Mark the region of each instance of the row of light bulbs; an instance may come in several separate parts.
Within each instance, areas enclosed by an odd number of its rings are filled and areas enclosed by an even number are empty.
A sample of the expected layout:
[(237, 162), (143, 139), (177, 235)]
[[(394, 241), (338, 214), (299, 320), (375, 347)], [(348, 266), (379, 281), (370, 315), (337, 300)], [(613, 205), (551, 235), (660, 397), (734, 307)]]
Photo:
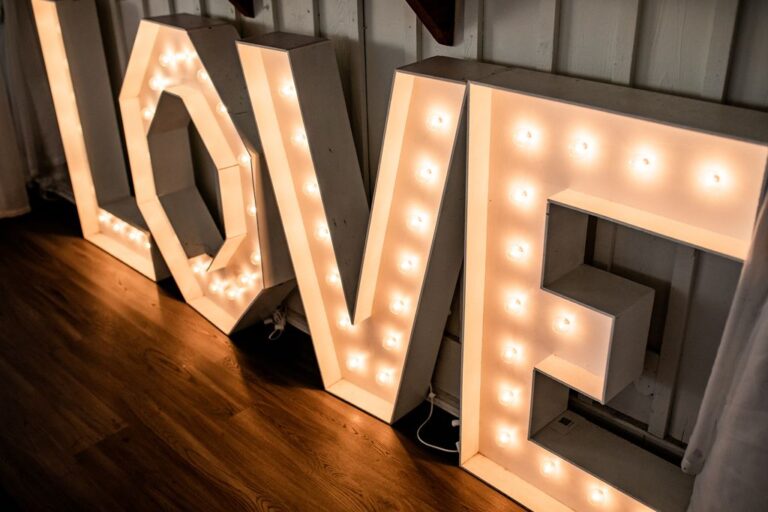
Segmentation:
[[(231, 279), (216, 277), (212, 279), (208, 286), (209, 291), (216, 294), (223, 295), (231, 301), (235, 301), (241, 298), (249, 288), (256, 284), (260, 276), (260, 272), (261, 256), (259, 251), (253, 251), (250, 256), (250, 263), (258, 269), (255, 271), (248, 269), (244, 270), (235, 277)], [(212, 260), (209, 255), (204, 255), (197, 258), (192, 265), (192, 269), (194, 273), (200, 276), (205, 276)]]
[(147, 234), (139, 229), (131, 227), (128, 223), (120, 219), (105, 211), (100, 211), (98, 215), (98, 219), (100, 223), (113, 232), (117, 234), (125, 237), (129, 240), (138, 244), (142, 247), (147, 250), (151, 248), (151, 243)]
[[(640, 175), (648, 175), (656, 169), (658, 164), (656, 155), (650, 151), (642, 151), (631, 157), (629, 161), (630, 167)], [(570, 144), (569, 151), (576, 159), (588, 159), (593, 157), (597, 150), (597, 145), (592, 138), (582, 136), (577, 138)], [(540, 139), (539, 132), (531, 128), (521, 128), (515, 133), (514, 138), (515, 143), (522, 148), (534, 148)], [(707, 169), (703, 177), (703, 184), (713, 189), (723, 185), (727, 179), (727, 175), (723, 169)], [(524, 199), (523, 196), (517, 199)]]

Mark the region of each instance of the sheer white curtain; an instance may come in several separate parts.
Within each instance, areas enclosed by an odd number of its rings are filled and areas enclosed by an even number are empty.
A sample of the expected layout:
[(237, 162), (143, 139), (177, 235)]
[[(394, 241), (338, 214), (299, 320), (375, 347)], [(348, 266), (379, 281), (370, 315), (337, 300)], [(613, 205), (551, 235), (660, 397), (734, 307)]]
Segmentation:
[(768, 511), (768, 201), (764, 199), (758, 219), (751, 249), (743, 269), (721, 343), (705, 393), (700, 411), (682, 463), (683, 471), (697, 475), (689, 511)]
[[(3, 123), (3, 138), (7, 139), (10, 132), (15, 131), (17, 154), (20, 150), (23, 175), (22, 182), (32, 182), (45, 192), (51, 192), (71, 198), (71, 191), (64, 153), (62, 147), (30, 1), (26, 0), (0, 0), (0, 5), (4, 15), (2, 27), (2, 53), (1, 57), (4, 85), (8, 89), (3, 97), (10, 108), (13, 129)], [(6, 145), (11, 144), (5, 139), (2, 143), (3, 161), (0, 167), (0, 186), (3, 190), (0, 201), (6, 201), (6, 196), (12, 200), (18, 201), (18, 170), (11, 172), (6, 160)], [(4, 210), (4, 204), (0, 202), (0, 210)]]

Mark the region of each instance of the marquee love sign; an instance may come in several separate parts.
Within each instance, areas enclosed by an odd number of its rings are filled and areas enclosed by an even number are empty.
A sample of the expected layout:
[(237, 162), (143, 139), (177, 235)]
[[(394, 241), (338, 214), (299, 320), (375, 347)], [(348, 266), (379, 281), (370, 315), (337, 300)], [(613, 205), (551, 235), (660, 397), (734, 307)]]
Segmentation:
[[(738, 261), (744, 259), (765, 179), (768, 145), (766, 114), (546, 74), (451, 59), (430, 59), (395, 72), (374, 202), (369, 213), (330, 42), (284, 33), (239, 42), (230, 25), (190, 16), (143, 20), (119, 97), (136, 198), (129, 195), (125, 166), (109, 167), (112, 181), (127, 183), (114, 194), (102, 196), (100, 137), (88, 124), (110, 101), (93, 108), (80, 80), (87, 72), (105, 76), (105, 67), (85, 69), (82, 25), (71, 31), (76, 11), (95, 24), (93, 2), (32, 0), (85, 236), (151, 277), (161, 254), (188, 303), (225, 332), (241, 327), (275, 307), (291, 287), (291, 258), (326, 389), (386, 422), (392, 422), (424, 400), (465, 248), (461, 466), (534, 510), (680, 510), (691, 483), (671, 464), (643, 459), (639, 451), (593, 429), (567, 409), (570, 389), (604, 404), (641, 374), (654, 292), (645, 286), (584, 264), (590, 218), (602, 218)], [(198, 189), (202, 174), (213, 177), (222, 217), (212, 215)], [(199, 137), (208, 155), (193, 160), (189, 134)], [(115, 197), (131, 205), (136, 221), (110, 203)], [(603, 457), (587, 457), (596, 442), (614, 451)], [(119, 137), (110, 133), (112, 156), (119, 153)]]

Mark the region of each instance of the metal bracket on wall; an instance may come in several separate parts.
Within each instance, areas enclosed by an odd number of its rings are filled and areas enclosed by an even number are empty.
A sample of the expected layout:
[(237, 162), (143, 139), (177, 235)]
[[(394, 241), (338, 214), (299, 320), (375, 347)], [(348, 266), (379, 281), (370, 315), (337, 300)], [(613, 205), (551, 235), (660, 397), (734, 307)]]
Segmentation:
[(425, 26), (436, 41), (442, 45), (453, 46), (454, 42), (455, 18), (456, 0), (406, 0), (424, 26)]

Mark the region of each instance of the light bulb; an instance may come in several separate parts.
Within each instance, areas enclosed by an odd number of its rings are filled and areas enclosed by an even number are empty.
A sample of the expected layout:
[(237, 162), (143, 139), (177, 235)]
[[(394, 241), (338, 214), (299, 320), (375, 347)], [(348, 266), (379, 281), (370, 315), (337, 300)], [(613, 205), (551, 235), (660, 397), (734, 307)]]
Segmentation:
[(524, 305), (524, 298), (521, 296), (514, 296), (507, 299), (505, 305), (505, 309), (508, 313), (515, 314), (519, 314), (522, 312)]
[(507, 446), (511, 444), (514, 439), (514, 435), (512, 431), (508, 429), (500, 429), (497, 434), (496, 438), (497, 442), (500, 446)]
[(129, 232), (128, 237), (130, 240), (135, 242), (140, 240), (143, 238), (143, 234), (141, 231), (133, 229)]
[(236, 286), (230, 286), (227, 290), (226, 294), (227, 298), (231, 301), (237, 300), (243, 293), (245, 291), (241, 288)]
[(427, 222), (427, 218), (426, 214), (422, 213), (415, 213), (410, 216), (408, 221), (408, 225), (412, 230), (417, 231), (422, 231), (426, 228)]
[(145, 242), (144, 240), (143, 247), (146, 249), (150, 249), (152, 246), (148, 239)]
[(251, 203), (247, 208), (247, 212), (249, 216), (254, 217), (255, 217), (257, 212), (257, 208), (255, 204)]
[(654, 165), (654, 161), (653, 157), (649, 154), (639, 154), (632, 158), (631, 163), (632, 168), (637, 172), (643, 174), (647, 173), (653, 170)]
[(574, 156), (581, 158), (588, 157), (591, 153), (593, 149), (591, 144), (588, 140), (584, 139), (578, 139), (571, 145), (571, 151)]
[(503, 348), (502, 353), (502, 357), (504, 361), (508, 363), (512, 363), (520, 360), (522, 356), (522, 349), (518, 345), (512, 344), (506, 344)]
[(169, 52), (164, 52), (166, 53), (161, 54), (159, 58), (159, 62), (162, 67), (168, 67), (174, 64), (175, 62), (175, 57), (173, 53)]
[(530, 147), (535, 144), (535, 143), (538, 138), (537, 133), (533, 130), (528, 128), (524, 128), (517, 131), (515, 135), (515, 141), (518, 146), (525, 147)]
[(307, 138), (306, 133), (302, 130), (300, 130), (295, 133), (294, 134), (291, 139), (292, 140), (294, 144), (302, 146), (307, 144)]
[(245, 166), (250, 166), (251, 162), (251, 158), (249, 154), (247, 153), (242, 153), (239, 158), (240, 165), (241, 164)]
[(112, 227), (113, 231), (117, 233), (123, 233), (127, 226), (124, 222), (120, 221), (117, 221)]
[(205, 259), (207, 258), (202, 258), (193, 264), (193, 268), (192, 269), (195, 274), (202, 275), (205, 273), (210, 263)]
[(326, 277), (326, 281), (330, 284), (335, 286), (336, 285), (340, 284), (340, 281), (341, 282), (339, 273), (336, 271), (331, 271)]
[(402, 258), (398, 265), (398, 269), (403, 273), (409, 273), (416, 269), (416, 258), (412, 256), (407, 256)]
[(219, 114), (224, 115), (228, 113), (228, 109), (224, 103), (220, 102), (219, 102), (217, 106), (217, 111)]
[(541, 468), (541, 473), (545, 475), (545, 476), (549, 476), (554, 474), (558, 471), (558, 466), (557, 461), (553, 460), (547, 460), (542, 463)]
[(532, 193), (530, 189), (524, 187), (520, 187), (515, 189), (512, 193), (511, 197), (513, 201), (519, 204), (526, 204), (530, 202), (532, 195)]
[(295, 97), (296, 95), (296, 90), (294, 84), (290, 82), (287, 82), (280, 87), (280, 94), (285, 97)]
[(142, 115), (144, 119), (148, 121), (152, 119), (155, 113), (155, 109), (151, 107), (147, 107), (142, 110)]
[(98, 218), (99, 222), (104, 223), (108, 223), (111, 219), (111, 215), (108, 213), (103, 211), (99, 213)]
[(187, 64), (191, 64), (195, 59), (197, 56), (196, 52), (193, 51), (189, 49), (187, 49), (177, 55), (177, 60), (184, 60)]
[(339, 318), (337, 323), (340, 328), (343, 329), (349, 329), (351, 326), (351, 321), (348, 314), (344, 313)]
[(425, 183), (433, 183), (436, 179), (437, 175), (437, 171), (435, 169), (432, 165), (427, 165), (418, 170), (417, 176), (419, 180)]
[(603, 504), (606, 500), (606, 495), (605, 491), (599, 488), (595, 488), (591, 490), (589, 497), (589, 501), (595, 504)]
[(164, 89), (167, 84), (167, 80), (160, 75), (155, 75), (150, 79), (149, 84), (150, 89), (157, 91)]
[(354, 355), (350, 355), (347, 359), (347, 368), (354, 371), (361, 370), (364, 366), (364, 360), (363, 356), (356, 354)]
[(303, 189), (306, 195), (315, 196), (319, 194), (319, 186), (317, 182), (313, 180), (308, 180), (304, 185)]
[(408, 307), (407, 301), (403, 298), (395, 298), (390, 304), (390, 309), (394, 314), (398, 315), (402, 314), (406, 312)]
[(219, 293), (223, 292), (226, 288), (228, 284), (227, 281), (224, 281), (216, 279), (210, 283), (209, 288), (210, 291), (215, 293)]
[(376, 380), (379, 384), (384, 385), (388, 385), (392, 384), (394, 375), (394, 370), (390, 369), (383, 369), (378, 372), (376, 376)]
[(324, 241), (330, 239), (330, 232), (328, 226), (323, 224), (323, 225), (318, 226), (315, 232), (317, 238)]
[(507, 253), (508, 258), (515, 260), (521, 260), (525, 258), (528, 252), (527, 246), (522, 243), (513, 244), (508, 250)]
[(210, 80), (210, 76), (207, 71), (203, 69), (199, 69), (196, 75), (199, 81), (204, 82), (209, 82)]
[(723, 185), (726, 176), (724, 172), (720, 170), (716, 169), (712, 169), (707, 172), (705, 176), (704, 181), (705, 185), (712, 189), (717, 188)]
[(259, 265), (261, 262), (261, 256), (259, 252), (256, 251), (251, 253), (250, 258), (250, 262), (254, 265)]
[(440, 129), (444, 128), (447, 124), (447, 119), (445, 115), (441, 113), (437, 113), (430, 116), (428, 123), (432, 129)]
[(499, 396), (499, 401), (502, 405), (509, 406), (516, 403), (519, 399), (520, 393), (518, 389), (511, 389), (505, 388), (500, 391)]
[(554, 321), (553, 327), (556, 332), (566, 333), (571, 331), (573, 326), (573, 320), (566, 316), (561, 316)]
[(396, 350), (400, 345), (400, 336), (393, 333), (388, 335), (384, 338), (383, 345), (385, 349), (390, 350)]

